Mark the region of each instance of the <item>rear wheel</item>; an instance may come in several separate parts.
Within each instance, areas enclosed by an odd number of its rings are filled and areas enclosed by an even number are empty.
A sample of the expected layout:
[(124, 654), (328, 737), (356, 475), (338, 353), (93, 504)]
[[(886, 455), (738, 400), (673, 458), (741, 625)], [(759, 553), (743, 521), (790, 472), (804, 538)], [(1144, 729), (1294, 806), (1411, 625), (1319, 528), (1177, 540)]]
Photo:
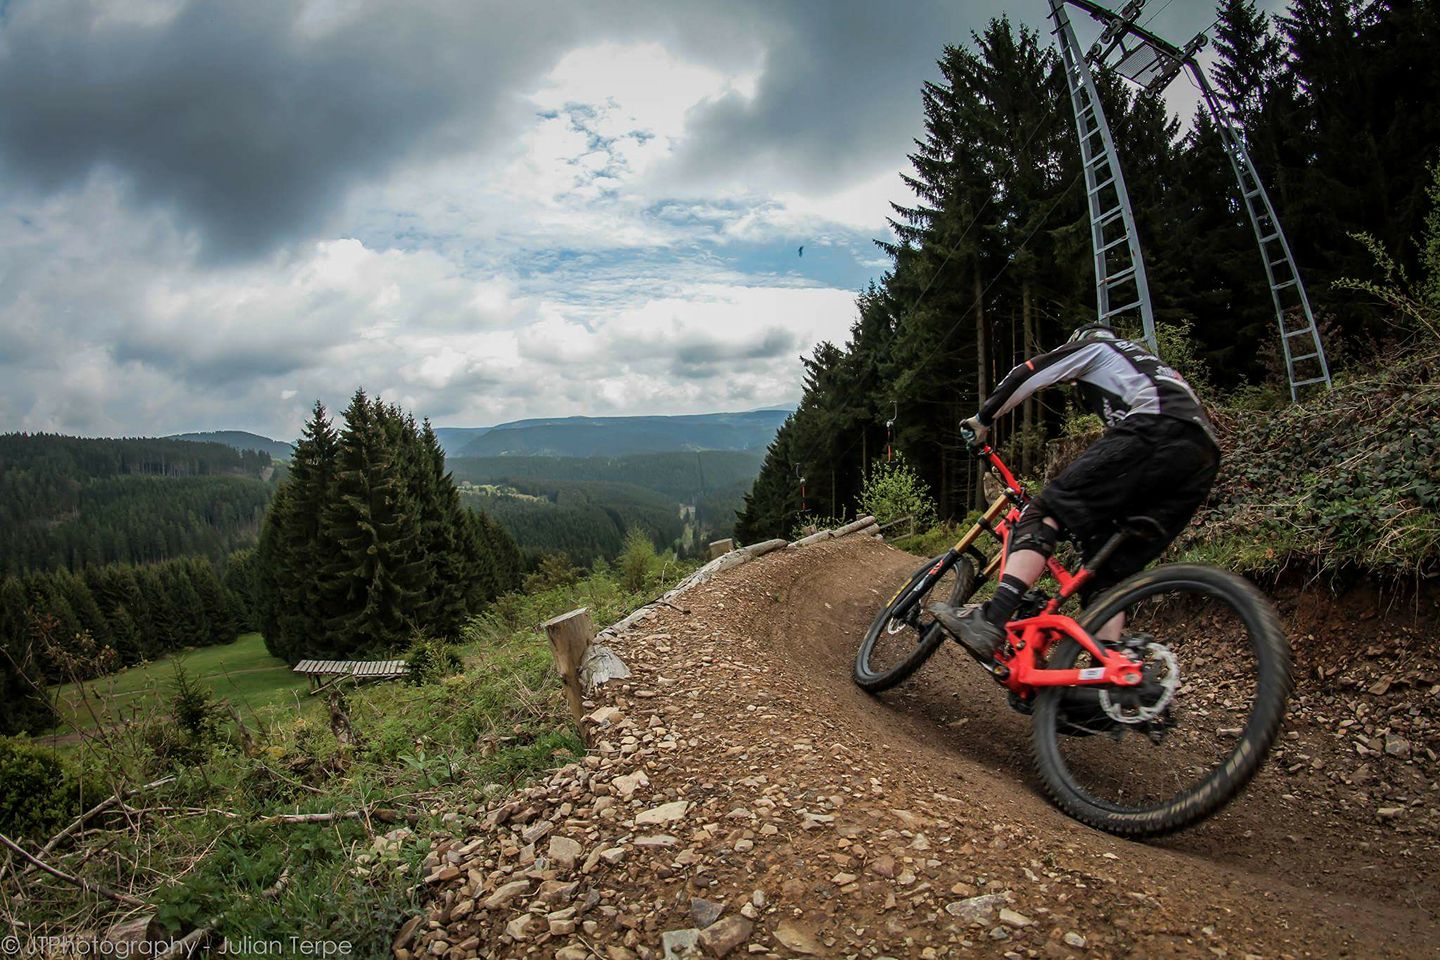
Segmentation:
[(913, 574), (872, 623), (856, 655), (853, 673), (856, 684), (869, 692), (877, 693), (894, 687), (914, 673), (945, 641), (945, 633), (925, 607), (932, 601), (939, 599), (954, 605), (964, 604), (980, 585), (979, 566), (971, 555), (965, 554), (925, 592), (917, 597), (912, 593), (944, 555), (932, 559)]
[[(1212, 815), (1237, 795), (1258, 770), (1279, 732), (1292, 682), (1290, 650), (1272, 605), (1252, 584), (1233, 574), (1203, 566), (1170, 565), (1143, 572), (1115, 587), (1087, 611), (1080, 624), (1093, 635), (1116, 614), (1127, 617), (1120, 645), (1143, 664), (1145, 681), (1138, 689), (1050, 688), (1037, 696), (1032, 733), (1037, 770), (1051, 798), (1068, 814), (1093, 827), (1129, 837), (1154, 836), (1186, 828)], [(1095, 667), (1094, 657), (1069, 639), (1054, 648), (1046, 666), (1057, 669)]]

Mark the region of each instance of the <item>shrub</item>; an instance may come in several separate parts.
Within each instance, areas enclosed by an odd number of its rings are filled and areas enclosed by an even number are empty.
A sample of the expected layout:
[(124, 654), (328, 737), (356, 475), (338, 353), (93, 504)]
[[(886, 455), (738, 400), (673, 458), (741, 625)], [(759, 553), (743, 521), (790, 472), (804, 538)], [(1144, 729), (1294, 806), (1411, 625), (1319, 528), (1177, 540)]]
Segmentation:
[(222, 723), (220, 705), (215, 702), (210, 691), (196, 683), (177, 660), (170, 684), (170, 717), (152, 717), (143, 728), (144, 739), (162, 768), (171, 764), (196, 765), (205, 762), (214, 743), (219, 740)]
[(0, 831), (13, 838), (44, 840), (79, 814), (78, 785), (55, 753), (6, 738), (0, 738)]
[(892, 462), (874, 464), (867, 473), (858, 500), (861, 511), (873, 515), (880, 526), (908, 516), (914, 518), (917, 529), (925, 529), (934, 524), (936, 517), (935, 503), (925, 483), (916, 470), (898, 455)]
[(408, 669), (406, 678), (409, 683), (419, 685), (434, 683), (461, 670), (463, 665), (461, 656), (453, 645), (443, 640), (431, 637), (423, 632), (417, 632), (414, 636), (406, 658)]
[(523, 588), (526, 592), (537, 592), (551, 588), (571, 585), (578, 581), (582, 572), (574, 566), (567, 554), (559, 552), (541, 554), (534, 571), (524, 577)]
[(632, 527), (627, 534), (622, 552), (618, 562), (622, 586), (627, 592), (636, 593), (644, 589), (656, 564), (657, 556), (654, 546), (642, 529)]

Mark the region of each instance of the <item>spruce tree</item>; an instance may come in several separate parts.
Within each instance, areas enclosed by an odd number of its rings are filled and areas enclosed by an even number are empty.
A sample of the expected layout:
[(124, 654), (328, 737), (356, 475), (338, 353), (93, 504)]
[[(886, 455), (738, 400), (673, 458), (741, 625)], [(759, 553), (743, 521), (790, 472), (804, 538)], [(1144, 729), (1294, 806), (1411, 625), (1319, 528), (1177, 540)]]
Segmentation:
[(412, 607), (424, 577), (413, 495), (404, 488), (397, 461), (399, 453), (392, 445), (386, 409), (370, 402), (363, 390), (358, 390), (344, 413), (346, 425), (339, 442), (334, 498), (323, 515), (323, 542), (330, 552), (323, 570), (323, 594), (328, 608), (336, 611), (328, 623), (327, 648), (336, 656), (353, 656), (394, 651), (402, 646), (412, 629)]

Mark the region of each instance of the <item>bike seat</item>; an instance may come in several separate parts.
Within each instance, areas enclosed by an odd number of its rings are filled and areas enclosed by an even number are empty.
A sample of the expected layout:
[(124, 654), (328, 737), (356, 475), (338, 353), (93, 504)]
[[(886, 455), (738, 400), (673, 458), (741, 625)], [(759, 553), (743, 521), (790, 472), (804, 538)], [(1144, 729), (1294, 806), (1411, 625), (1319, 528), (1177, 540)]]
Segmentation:
[(1167, 533), (1164, 527), (1159, 521), (1152, 517), (1144, 515), (1137, 515), (1125, 519), (1120, 525), (1121, 530), (1129, 536), (1144, 540), (1156, 540), (1163, 539)]

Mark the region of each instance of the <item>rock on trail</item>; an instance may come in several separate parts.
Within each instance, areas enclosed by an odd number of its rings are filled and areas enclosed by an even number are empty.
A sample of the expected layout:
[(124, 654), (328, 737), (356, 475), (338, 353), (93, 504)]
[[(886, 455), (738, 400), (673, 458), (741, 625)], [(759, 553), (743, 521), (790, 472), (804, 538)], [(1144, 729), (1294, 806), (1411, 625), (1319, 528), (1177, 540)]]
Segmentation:
[(474, 813), (478, 831), (439, 841), (426, 868), (428, 913), (396, 937), (397, 960), (536, 957), (556, 960), (748, 957), (1434, 957), (1440, 945), (1433, 878), (1438, 875), (1435, 769), (1424, 753), (1435, 727), (1407, 715), (1405, 756), (1394, 735), (1369, 737), (1365, 748), (1373, 782), (1407, 783), (1408, 796), (1360, 819), (1338, 812), (1323, 752), (1336, 736), (1327, 724), (1300, 722), (1283, 737), (1282, 759), (1306, 757), (1297, 773), (1273, 762), (1239, 801), (1215, 820), (1174, 840), (1140, 845), (1097, 833), (1068, 819), (1041, 800), (1028, 764), (1028, 723), (1007, 709), (998, 689), (947, 647), (900, 690), (873, 699), (850, 683), (850, 659), (876, 608), (918, 560), (872, 539), (847, 539), (771, 553), (693, 588), (680, 609), (657, 608), (607, 642), (632, 672), (599, 688), (591, 704), (596, 746), (584, 759)]

